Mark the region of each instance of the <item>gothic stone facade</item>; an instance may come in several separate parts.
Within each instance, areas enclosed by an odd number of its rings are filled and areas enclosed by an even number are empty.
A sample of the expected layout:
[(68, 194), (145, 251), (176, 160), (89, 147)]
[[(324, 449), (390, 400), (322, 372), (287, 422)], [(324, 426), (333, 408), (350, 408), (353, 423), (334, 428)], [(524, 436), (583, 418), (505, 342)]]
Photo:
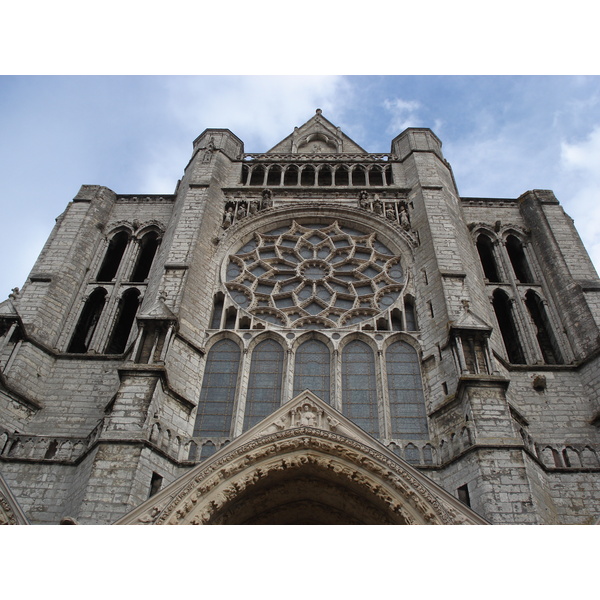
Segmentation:
[(192, 157), (173, 195), (120, 195), (102, 186), (84, 185), (59, 219), (25, 284), (0, 305), (0, 519), (12, 523), (455, 523), (588, 524), (600, 516), (599, 413), (600, 281), (571, 221), (550, 190), (532, 190), (515, 199), (461, 198), (437, 137), (428, 129), (408, 129), (393, 140), (390, 153), (368, 154), (319, 112), (265, 154), (245, 154), (242, 142), (227, 129), (208, 129), (194, 141)]

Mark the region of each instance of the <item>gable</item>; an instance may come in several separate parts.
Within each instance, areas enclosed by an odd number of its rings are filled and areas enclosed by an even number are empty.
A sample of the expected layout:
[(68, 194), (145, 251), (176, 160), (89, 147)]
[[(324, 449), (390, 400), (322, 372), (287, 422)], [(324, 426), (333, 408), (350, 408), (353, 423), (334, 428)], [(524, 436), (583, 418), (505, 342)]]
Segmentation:
[(295, 506), (294, 518), (306, 519), (308, 514), (324, 519), (335, 515), (336, 524), (486, 524), (484, 520), (416, 469), (396, 456), (340, 413), (307, 390), (289, 402), (120, 520), (116, 524), (289, 524), (267, 520), (275, 515), (288, 520), (291, 515), (281, 512)]
[(367, 152), (329, 121), (322, 116), (322, 111), (317, 109), (316, 114), (303, 125), (295, 128), (293, 132), (267, 152), (267, 154), (333, 154), (348, 153), (355, 154)]

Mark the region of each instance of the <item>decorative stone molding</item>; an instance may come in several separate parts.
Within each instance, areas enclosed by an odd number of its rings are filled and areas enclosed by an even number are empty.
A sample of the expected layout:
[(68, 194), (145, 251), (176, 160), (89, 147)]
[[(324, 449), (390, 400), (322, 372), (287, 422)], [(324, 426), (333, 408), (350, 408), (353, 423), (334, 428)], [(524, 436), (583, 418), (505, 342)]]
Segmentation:
[[(340, 497), (349, 499), (344, 508), (346, 520), (352, 521), (360, 514), (360, 522), (406, 524), (482, 524), (487, 523), (418, 471), (400, 459), (331, 407), (306, 391), (234, 441), (119, 521), (118, 524), (229, 524), (250, 506), (262, 511), (268, 497), (270, 504), (258, 515), (264, 523), (269, 514), (281, 510), (284, 501), (305, 499), (313, 492), (331, 500), (331, 514), (337, 514), (341, 508)], [(303, 480), (314, 488), (302, 488), (303, 498), (294, 498), (294, 491)], [(282, 505), (277, 504), (277, 493), (281, 495)]]

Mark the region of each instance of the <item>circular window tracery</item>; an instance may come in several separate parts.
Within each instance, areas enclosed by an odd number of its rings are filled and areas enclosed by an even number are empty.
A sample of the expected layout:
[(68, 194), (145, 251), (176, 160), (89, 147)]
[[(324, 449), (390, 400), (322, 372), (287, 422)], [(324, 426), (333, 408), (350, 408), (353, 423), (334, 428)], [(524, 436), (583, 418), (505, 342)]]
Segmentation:
[(234, 302), (259, 318), (277, 325), (302, 328), (350, 326), (365, 320), (391, 307), (401, 294), (404, 275), (399, 257), (377, 238), (374, 232), (366, 233), (339, 224), (335, 221), (329, 224), (316, 223), (300, 224), (294, 220), (289, 227), (279, 227), (265, 233), (258, 233), (235, 254), (230, 256), (226, 271), (226, 286)]

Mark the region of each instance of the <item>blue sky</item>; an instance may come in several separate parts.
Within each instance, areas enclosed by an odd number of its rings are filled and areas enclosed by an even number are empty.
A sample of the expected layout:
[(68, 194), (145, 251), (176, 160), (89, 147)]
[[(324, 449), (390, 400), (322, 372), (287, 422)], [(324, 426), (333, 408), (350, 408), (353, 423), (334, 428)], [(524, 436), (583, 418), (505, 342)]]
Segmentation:
[(429, 127), (442, 139), (445, 157), (451, 162), (461, 196), (514, 197), (533, 188), (553, 189), (577, 227), (597, 267), (600, 262), (600, 76), (4, 76), (0, 78), (0, 213), (5, 226), (0, 242), (3, 264), (0, 274), (0, 298), (5, 299), (12, 287), (22, 286), (57, 217), (83, 184), (102, 184), (119, 193), (172, 193), (190, 156), (193, 139), (207, 127), (227, 127), (244, 141), (246, 152), (264, 152), (312, 116), (317, 109), (369, 152), (389, 152), (391, 139), (408, 127)]

